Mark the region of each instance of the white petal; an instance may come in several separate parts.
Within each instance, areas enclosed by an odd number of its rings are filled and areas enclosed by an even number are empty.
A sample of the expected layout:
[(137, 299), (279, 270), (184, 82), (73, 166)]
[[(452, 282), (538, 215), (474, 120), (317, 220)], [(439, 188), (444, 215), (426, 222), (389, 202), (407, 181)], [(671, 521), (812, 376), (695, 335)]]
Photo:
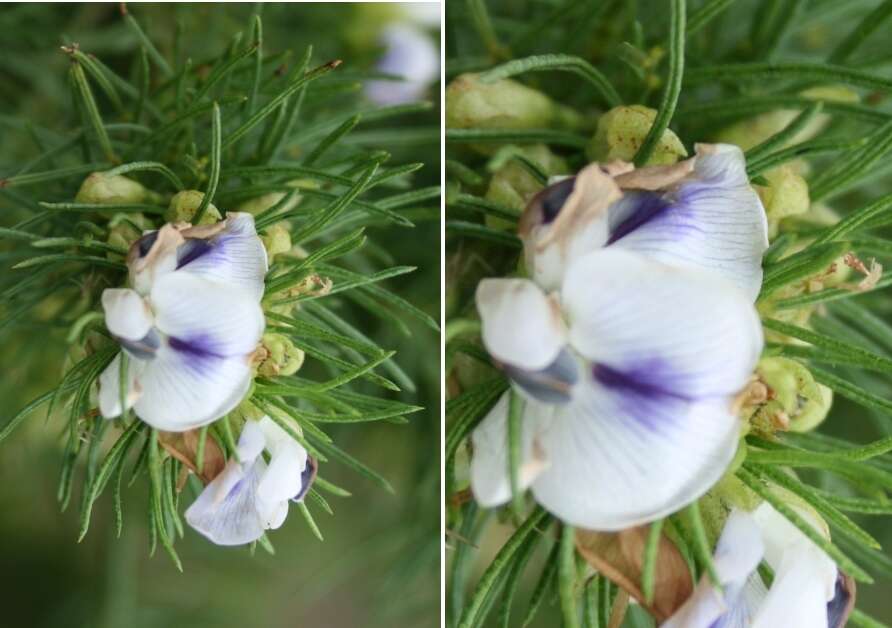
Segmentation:
[(185, 517), (188, 524), (216, 544), (229, 546), (250, 543), (260, 538), (264, 531), (264, 523), (257, 509), (256, 492), (259, 476), (266, 468), (261, 460), (244, 470), (236, 460), (230, 460), (222, 473), (209, 484), (205, 488), (196, 500), (186, 511)]
[(478, 284), (476, 295), (476, 304), (481, 318), (483, 342), (490, 354), (501, 362), (529, 370), (539, 370), (545, 368), (556, 359), (564, 343), (564, 326), (561, 320), (558, 306), (544, 294), (540, 288), (530, 281), (522, 279), (485, 279)]
[(258, 302), (236, 287), (199, 278), (189, 274), (174, 272), (157, 279), (153, 286), (150, 299), (155, 310), (155, 325), (160, 331), (184, 344), (201, 346), (196, 351), (225, 357), (249, 354), (255, 350), (262, 334), (265, 323), (262, 310)]
[(764, 552), (760, 529), (752, 516), (740, 510), (734, 510), (728, 517), (717, 545), (714, 562), (719, 579), (723, 586), (724, 596), (716, 590), (708, 576), (704, 574), (691, 597), (683, 605), (661, 628), (747, 628), (755, 607), (753, 593), (758, 591), (759, 581), (750, 582)]
[(752, 628), (775, 628), (779, 626), (801, 626), (811, 628), (827, 628), (827, 599), (822, 575), (825, 565), (824, 556), (814, 549), (801, 547), (787, 552), (775, 573), (775, 578), (752, 624)]
[(259, 457), (266, 446), (266, 440), (262, 431), (256, 421), (247, 421), (243, 427), (239, 439), (237, 449), (238, 460), (243, 463), (251, 463)]
[(260, 498), (268, 502), (277, 502), (286, 501), (295, 497), (302, 491), (302, 475), (307, 465), (307, 451), (268, 417), (263, 417), (259, 423), (260, 427), (266, 436), (267, 447), (271, 456), (268, 470), (261, 479), (258, 492)]
[(247, 213), (239, 213), (229, 212), (222, 232), (208, 239), (189, 238), (177, 251), (177, 274), (184, 273), (238, 287), (247, 292), (258, 301), (262, 298), (264, 290), (264, 278), (268, 268), (268, 261), (265, 249), (256, 232), (253, 215)]
[(105, 289), (102, 294), (102, 303), (105, 314), (105, 320), (108, 330), (117, 337), (133, 341), (139, 341), (147, 335), (152, 327), (153, 321), (152, 313), (147, 303), (136, 291), (128, 289)]
[[(833, 560), (782, 515), (769, 504), (764, 501), (752, 514), (760, 527), (765, 545), (765, 561), (777, 572), (790, 563), (788, 557), (793, 552), (811, 563), (812, 576), (820, 585), (825, 603), (833, 598), (836, 586), (837, 568)], [(821, 535), (829, 540), (829, 530), (826, 523), (810, 507), (796, 501), (787, 501), (788, 505)]]
[(724, 280), (703, 272), (669, 267), (627, 251), (603, 249), (578, 260), (570, 269), (562, 289), (563, 308), (569, 322), (569, 343), (584, 357), (595, 363), (602, 381), (622, 379), (627, 386), (650, 388), (688, 400), (733, 395), (745, 388), (764, 345), (757, 311), (743, 293)]
[[(115, 418), (121, 415), (120, 392), (120, 378), (121, 354), (119, 352), (99, 377), (99, 407), (101, 415), (105, 418)], [(135, 384), (137, 378), (142, 372), (145, 366), (144, 362), (129, 355), (127, 374), (128, 378), (128, 390), (125, 402), (128, 410), (135, 404), (142, 394), (141, 388)]]
[(381, 43), (385, 46), (385, 54), (378, 63), (376, 69), (381, 72), (402, 78), (402, 81), (382, 80), (370, 81), (366, 84), (365, 93), (371, 101), (381, 105), (393, 105), (416, 101), (424, 95), (430, 85), (439, 75), (439, 67), (440, 57), (438, 48), (430, 36), (423, 31), (409, 25), (392, 25), (383, 31)]
[[(508, 464), (507, 417), (510, 393), (506, 391), (472, 434), (473, 454), (471, 465), (471, 488), (476, 500), (484, 507), (493, 507), (511, 500), (511, 491)], [(526, 490), (548, 464), (536, 442), (537, 435), (548, 426), (553, 411), (551, 406), (528, 400), (525, 405), (521, 421), (521, 461), (518, 480), (520, 490)]]
[(139, 380), (143, 393), (134, 406), (137, 415), (152, 427), (168, 431), (180, 432), (203, 426), (227, 414), (235, 408), (249, 391), (253, 376), (247, 356), (222, 357), (193, 350), (180, 350), (164, 344), (153, 360), (147, 362)]
[(609, 208), (610, 220), (609, 245), (640, 252), (665, 263), (699, 268), (720, 274), (733, 282), (754, 301), (761, 287), (762, 276), (761, 259), (768, 245), (766, 214), (758, 196), (748, 183), (743, 153), (733, 145), (698, 145), (694, 172), (666, 193), (646, 192), (627, 192), (623, 198)]
[(538, 439), (550, 465), (533, 483), (532, 488), (537, 500), (552, 513), (570, 524), (592, 530), (614, 531), (649, 522), (678, 510), (701, 496), (722, 476), (735, 453), (739, 437), (738, 421), (727, 400), (692, 402), (673, 397), (653, 398), (595, 385), (580, 385), (578, 397), (569, 405), (556, 407), (554, 419)]

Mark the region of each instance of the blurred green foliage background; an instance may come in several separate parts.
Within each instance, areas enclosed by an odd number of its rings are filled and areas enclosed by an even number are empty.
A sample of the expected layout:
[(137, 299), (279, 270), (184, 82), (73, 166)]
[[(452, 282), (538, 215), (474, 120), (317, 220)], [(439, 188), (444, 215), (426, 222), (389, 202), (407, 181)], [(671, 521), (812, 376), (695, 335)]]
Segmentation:
[[(316, 515), (326, 541), (318, 543), (295, 510), (282, 528), (271, 535), (276, 556), (240, 548), (218, 548), (190, 530), (178, 547), (186, 572), (180, 575), (162, 551), (150, 560), (145, 527), (146, 488), (139, 482), (124, 493), (124, 535), (115, 539), (109, 495), (99, 500), (88, 537), (77, 545), (77, 507), (60, 514), (56, 496), (64, 423), (45, 422), (45, 412), (36, 412), (0, 448), (0, 603), (4, 607), (1, 625), (40, 628), (201, 627), (386, 626), (434, 626), (439, 624), (439, 339), (433, 331), (409, 320), (410, 337), (380, 320), (353, 316), (354, 322), (379, 345), (398, 350), (397, 359), (416, 382), (418, 391), (400, 393), (400, 400), (426, 407), (405, 425), (376, 423), (331, 430), (338, 445), (384, 475), (396, 487), (393, 496), (346, 469), (331, 465), (326, 478), (354, 493), (352, 498), (334, 500), (335, 516)], [(122, 20), (118, 4), (34, 4), (6, 5), (0, 13), (0, 176), (11, 172), (40, 151), (33, 141), (33, 127), (65, 134), (74, 125), (67, 76), (68, 59), (59, 46), (75, 42), (125, 77), (131, 75), (138, 41)], [(262, 14), (266, 55), (292, 50), (294, 60), (312, 43), (316, 60), (343, 59), (343, 70), (354, 76), (371, 68), (380, 54), (376, 34), (399, 10), (375, 4), (140, 4), (129, 7), (167, 58), (200, 60), (221, 53), (240, 32), (244, 41), (250, 37), (253, 13)], [(24, 319), (2, 330), (3, 355), (0, 359), (0, 423), (59, 379), (65, 348), (65, 329), (34, 328)], [(418, 267), (417, 271), (388, 283), (389, 288), (438, 319), (439, 315), (439, 223), (433, 216), (419, 219), (411, 233), (391, 228), (369, 228), (369, 237), (399, 263)], [(439, 118), (437, 85), (430, 90), (436, 105), (430, 111), (358, 126), (350, 140), (393, 153), (393, 163), (425, 162), (414, 183), (419, 187), (439, 184)], [(367, 108), (358, 79), (315, 113), (316, 120), (362, 106)], [(0, 225), (15, 223), (15, 195), (0, 194)]]

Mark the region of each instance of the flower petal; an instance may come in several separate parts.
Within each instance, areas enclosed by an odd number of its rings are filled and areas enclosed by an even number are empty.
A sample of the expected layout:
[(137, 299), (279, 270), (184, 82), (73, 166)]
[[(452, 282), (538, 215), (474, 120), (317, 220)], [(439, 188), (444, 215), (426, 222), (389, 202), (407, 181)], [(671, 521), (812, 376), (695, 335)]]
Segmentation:
[(147, 335), (152, 327), (153, 321), (152, 313), (147, 303), (136, 291), (128, 289), (105, 289), (102, 294), (102, 303), (105, 314), (106, 326), (111, 333), (119, 338), (134, 341), (139, 341)]
[(539, 436), (538, 440), (550, 465), (534, 482), (532, 489), (537, 501), (564, 521), (576, 526), (594, 530), (614, 531), (649, 522), (682, 508), (701, 496), (722, 476), (735, 453), (739, 436), (738, 422), (727, 401), (690, 401), (676, 397), (649, 398), (602, 386), (591, 384), (578, 386), (578, 398), (568, 405), (557, 406), (551, 426)]
[[(264, 290), (264, 278), (268, 268), (268, 261), (265, 249), (256, 232), (253, 215), (247, 213), (229, 212), (225, 221), (225, 226), (221, 232), (207, 239), (197, 238), (189, 238), (177, 250), (177, 271), (223, 283), (229, 286), (238, 286), (250, 294), (258, 301), (262, 298)], [(189, 236), (189, 229), (183, 233)]]
[(305, 448), (292, 438), (279, 426), (266, 416), (260, 420), (259, 425), (266, 438), (267, 447), (271, 456), (268, 469), (261, 480), (258, 491), (260, 498), (269, 502), (284, 501), (290, 500), (301, 493), (303, 481), (303, 473), (307, 466), (308, 457)]
[(367, 82), (365, 90), (366, 94), (371, 101), (381, 105), (394, 105), (415, 101), (422, 97), (431, 83), (439, 76), (439, 68), (440, 56), (437, 47), (430, 36), (415, 27), (407, 25), (391, 25), (383, 31), (381, 42), (385, 48), (385, 53), (376, 66), (378, 71), (402, 78), (402, 81), (384, 80)]
[(768, 246), (766, 214), (759, 198), (748, 182), (744, 155), (737, 146), (721, 145), (698, 145), (694, 172), (666, 193), (637, 191), (628, 192), (608, 209), (610, 226), (609, 245), (636, 251), (665, 263), (706, 269), (720, 274), (735, 283), (754, 301), (760, 290), (762, 278), (761, 258)]
[[(117, 417), (122, 414), (120, 400), (120, 380), (121, 354), (119, 352), (99, 377), (99, 407), (101, 415), (108, 419)], [(130, 355), (128, 362), (128, 383), (126, 403), (129, 410), (138, 401), (142, 393), (141, 387), (136, 384), (137, 379), (144, 369), (146, 363)]]
[(810, 628), (827, 628), (828, 622), (825, 585), (820, 574), (824, 567), (824, 556), (818, 551), (809, 548), (799, 547), (786, 553), (775, 574), (774, 580), (752, 624), (752, 628), (773, 628), (784, 625), (795, 626), (806, 626)]
[[(476, 500), (484, 507), (493, 507), (511, 500), (511, 489), (508, 465), (508, 449), (507, 420), (510, 392), (505, 392), (472, 434), (473, 454), (471, 465), (471, 488)], [(526, 403), (521, 420), (521, 461), (519, 469), (519, 490), (526, 490), (548, 464), (536, 442), (537, 435), (548, 426), (553, 411), (551, 406), (530, 400)]]
[(485, 279), (478, 284), (476, 301), (482, 324), (482, 339), (489, 353), (498, 361), (527, 370), (543, 370), (556, 359), (564, 343), (564, 328), (557, 305), (544, 294), (540, 288), (530, 281), (522, 279)]
[[(762, 600), (756, 594), (761, 581), (756, 573), (754, 582), (750, 582), (764, 552), (764, 548), (759, 527), (750, 515), (742, 511), (734, 510), (727, 520), (716, 548), (714, 563), (725, 595), (718, 592), (707, 575), (702, 577), (693, 594), (677, 612), (666, 622), (662, 624), (662, 628), (748, 628), (756, 606), (753, 602)], [(750, 591), (753, 586), (756, 590)]]
[(251, 463), (259, 457), (266, 446), (266, 440), (263, 433), (256, 421), (247, 421), (243, 427), (240, 435), (237, 447), (237, 454), (239, 461), (245, 464)]
[(265, 323), (262, 310), (259, 304), (244, 292), (228, 285), (209, 281), (189, 274), (174, 272), (155, 280), (150, 298), (156, 313), (155, 326), (167, 336), (177, 339), (174, 345), (181, 344), (183, 351), (220, 357), (245, 356), (255, 351), (262, 335)]
[(143, 393), (134, 406), (137, 415), (152, 427), (168, 431), (180, 432), (203, 426), (227, 414), (237, 406), (249, 391), (253, 377), (248, 358), (244, 356), (224, 357), (202, 351), (199, 345), (164, 344), (154, 359), (147, 363), (138, 381)]
[(259, 477), (266, 468), (262, 461), (247, 466), (246, 471), (236, 460), (230, 460), (223, 472), (206, 487), (185, 513), (187, 523), (214, 543), (225, 546), (240, 545), (256, 541), (264, 532), (264, 522), (257, 510), (256, 493)]
[(575, 263), (567, 274), (562, 291), (563, 307), (569, 322), (569, 343), (582, 355), (593, 363), (595, 379), (618, 394), (627, 393), (630, 398), (676, 397), (680, 400), (694, 400), (709, 397), (730, 397), (742, 390), (750, 378), (763, 346), (761, 327), (755, 308), (742, 293), (727, 282), (707, 273), (670, 267), (627, 251), (607, 249), (591, 253)]

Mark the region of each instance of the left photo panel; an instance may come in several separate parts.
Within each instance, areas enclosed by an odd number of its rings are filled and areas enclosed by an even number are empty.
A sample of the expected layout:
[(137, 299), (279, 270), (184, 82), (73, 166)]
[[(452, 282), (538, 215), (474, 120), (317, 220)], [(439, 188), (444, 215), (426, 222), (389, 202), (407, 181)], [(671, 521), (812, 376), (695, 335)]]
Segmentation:
[(36, 628), (375, 627), (430, 628), (440, 625), (440, 137), (440, 3), (123, 3), (6, 5), (0, 17), (0, 127), (4, 143), (0, 164), (0, 414), (0, 555), (6, 568), (0, 595), (6, 625)]

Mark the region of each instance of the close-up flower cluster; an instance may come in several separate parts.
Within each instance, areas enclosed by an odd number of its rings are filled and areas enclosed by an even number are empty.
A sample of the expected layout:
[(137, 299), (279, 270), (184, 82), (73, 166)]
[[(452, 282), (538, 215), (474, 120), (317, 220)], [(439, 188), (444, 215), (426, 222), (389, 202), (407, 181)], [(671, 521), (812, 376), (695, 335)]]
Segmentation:
[(704, 628), (881, 626), (892, 614), (882, 592), (892, 577), (892, 560), (882, 546), (892, 541), (889, 498), (892, 329), (884, 271), (892, 248), (882, 229), (890, 223), (887, 157), (891, 146), (888, 57), (868, 61), (882, 47), (881, 24), (892, 16), (889, 2), (605, 2), (597, 9), (576, 3), (526, 4), (473, 0), (447, 11), (446, 435), (447, 624), (464, 628), (489, 625)]

